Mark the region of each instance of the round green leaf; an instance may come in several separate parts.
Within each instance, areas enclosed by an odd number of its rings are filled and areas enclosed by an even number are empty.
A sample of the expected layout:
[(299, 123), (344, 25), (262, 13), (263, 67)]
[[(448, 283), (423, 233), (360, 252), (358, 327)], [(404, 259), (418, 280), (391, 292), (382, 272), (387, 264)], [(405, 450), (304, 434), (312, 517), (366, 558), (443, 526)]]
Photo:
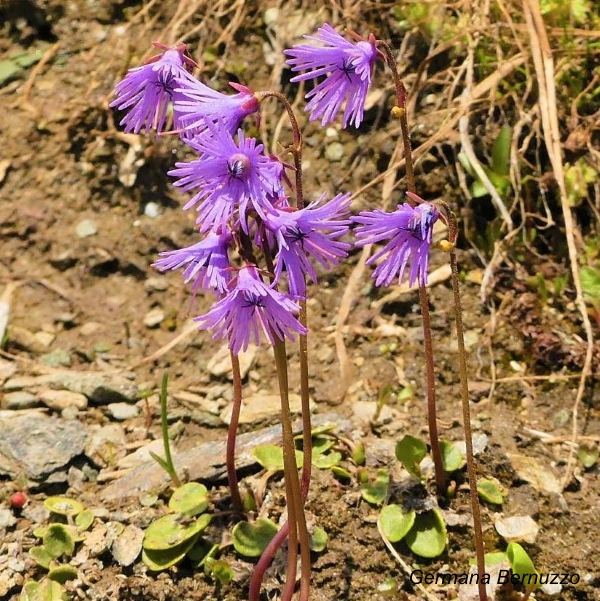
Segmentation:
[(399, 589), (398, 582), (392, 578), (388, 578), (377, 586), (377, 590), (380, 594), (385, 595), (396, 595)]
[(506, 551), (513, 573), (517, 575), (521, 578), (525, 575), (536, 574), (536, 570), (532, 561), (521, 545), (513, 542), (509, 544)]
[(18, 601), (37, 601), (41, 600), (46, 601), (62, 601), (68, 598), (61, 584), (55, 581), (47, 579), (45, 579), (40, 582), (32, 581), (25, 584)]
[(405, 513), (399, 505), (391, 504), (383, 508), (379, 516), (380, 527), (388, 540), (394, 543), (399, 541), (405, 537), (412, 527), (415, 521), (416, 515), (414, 510)]
[(342, 454), (337, 451), (332, 451), (332, 452), (324, 454), (315, 455), (312, 462), (314, 466), (320, 469), (330, 469), (335, 466), (339, 464), (342, 459)]
[[(251, 451), (258, 462), (262, 467), (269, 471), (284, 471), (284, 460), (282, 447), (271, 444), (265, 444), (263, 445), (259, 445)], [(302, 468), (303, 460), (303, 455), (299, 450), (295, 450), (297, 466)]]
[(421, 473), (419, 465), (422, 460), (427, 454), (427, 445), (421, 440), (410, 435), (406, 435), (397, 443), (395, 451), (396, 457), (410, 474), (421, 479)]
[(581, 444), (578, 450), (578, 457), (585, 469), (589, 469), (593, 467), (598, 461), (599, 457), (599, 451), (598, 446), (594, 445), (585, 444)]
[(438, 509), (434, 509), (417, 515), (413, 526), (406, 536), (405, 541), (412, 552), (422, 557), (431, 558), (437, 557), (444, 551), (447, 540), (446, 527), (441, 514)]
[(208, 508), (208, 492), (205, 486), (196, 482), (189, 482), (178, 488), (173, 494), (169, 502), (169, 508), (174, 512), (190, 516), (201, 514)]
[(361, 493), (364, 500), (373, 505), (380, 505), (386, 500), (390, 478), (389, 472), (386, 470), (378, 470), (376, 479), (374, 483), (367, 482), (361, 485)]
[(332, 466), (331, 471), (335, 477), (336, 476), (338, 479), (345, 480), (350, 480), (352, 479), (352, 475), (345, 469), (338, 466)]
[(234, 574), (230, 565), (226, 562), (222, 560), (217, 560), (209, 556), (206, 561), (206, 566), (205, 571), (209, 572), (209, 575), (218, 580), (222, 584), (228, 584), (233, 578)]
[(76, 579), (78, 575), (77, 569), (70, 565), (66, 564), (67, 565), (61, 565), (53, 568), (49, 571), (48, 576), (50, 580), (63, 584), (70, 580)]
[(489, 479), (482, 479), (477, 482), (477, 489), (478, 493), (483, 500), (494, 504), (501, 505), (503, 502), (503, 495), (496, 481)]
[(187, 520), (179, 514), (170, 514), (162, 517), (150, 524), (146, 532), (143, 543), (143, 549), (150, 552), (157, 551), (179, 550), (179, 546), (190, 540), (194, 541), (197, 535), (199, 534), (207, 527), (211, 520), (210, 514), (203, 514), (197, 519), (191, 521)]
[(40, 546), (35, 546), (29, 549), (29, 555), (37, 564), (46, 569), (49, 569), (50, 564), (54, 558), (44, 547)]
[(55, 496), (47, 498), (44, 502), (44, 505), (47, 509), (56, 514), (68, 516), (76, 516), (84, 510), (84, 506), (78, 501), (65, 497)]
[(232, 538), (233, 544), (237, 552), (247, 557), (259, 557), (279, 529), (274, 522), (266, 518), (260, 518), (251, 524), (247, 522), (240, 522), (232, 529)]
[(53, 558), (57, 558), (63, 555), (71, 555), (74, 551), (75, 543), (67, 527), (62, 524), (56, 523), (48, 526), (48, 527), (43, 539), (43, 545), (46, 550)]
[(326, 548), (328, 540), (328, 536), (325, 530), (317, 526), (314, 530), (310, 538), (310, 549), (315, 552), (322, 552)]
[(440, 441), (440, 450), (442, 457), (442, 463), (444, 471), (448, 473), (459, 470), (463, 463), (463, 455), (459, 448), (453, 443), (449, 441)]
[(167, 569), (180, 562), (185, 557), (188, 550), (195, 542), (195, 538), (192, 538), (183, 544), (168, 550), (163, 550), (157, 551), (142, 549), (142, 562), (152, 571), (161, 571)]
[(90, 509), (86, 509), (77, 515), (75, 519), (75, 523), (78, 528), (83, 531), (88, 530), (91, 526), (95, 518), (94, 512)]

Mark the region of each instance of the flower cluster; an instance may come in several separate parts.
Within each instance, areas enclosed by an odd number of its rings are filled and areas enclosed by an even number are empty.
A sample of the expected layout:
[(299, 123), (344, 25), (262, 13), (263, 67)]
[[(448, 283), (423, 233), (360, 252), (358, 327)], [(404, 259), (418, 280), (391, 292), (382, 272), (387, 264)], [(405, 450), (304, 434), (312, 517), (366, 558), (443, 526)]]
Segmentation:
[[(290, 200), (284, 163), (267, 153), (255, 137), (247, 137), (242, 128), (243, 119), (259, 113), (261, 95), (240, 84), (230, 83), (236, 94), (224, 94), (198, 81), (190, 72), (195, 65), (182, 46), (170, 49), (155, 43), (164, 52), (141, 67), (131, 69), (115, 90), (116, 98), (110, 105), (125, 113), (120, 123), (129, 132), (155, 130), (158, 135), (167, 129), (172, 114), (172, 128), (197, 157), (191, 162), (177, 162), (169, 174), (175, 178), (175, 186), (193, 195), (183, 208), (197, 210), (196, 226), (202, 239), (190, 247), (163, 252), (153, 266), (162, 271), (182, 268), (186, 283), (190, 283), (194, 294), (212, 290), (219, 298), (207, 314), (196, 318), (200, 328), (213, 330), (214, 337), (227, 338), (234, 354), (246, 349), (250, 341), (258, 343), (260, 331), (271, 343), (307, 333), (305, 327), (297, 318), (300, 300), (307, 298), (306, 280), (318, 281), (314, 262), (327, 269), (346, 256), (351, 245), (341, 240), (349, 228), (350, 194), (339, 194), (327, 202), (325, 193), (305, 207), (296, 208)], [(299, 45), (285, 51), (292, 71), (308, 71), (294, 77), (292, 82), (325, 77), (307, 93), (310, 120), (320, 118), (323, 126), (333, 120), (343, 108), (343, 125), (360, 125), (376, 59), (379, 55), (374, 36), (348, 41), (326, 23), (310, 39), (321, 46)], [(412, 194), (414, 205), (406, 203), (390, 214), (379, 210), (355, 216), (357, 245), (386, 242), (368, 263), (378, 263), (374, 273), (377, 285), (389, 285), (397, 277), (401, 280), (409, 264), (409, 285), (426, 283), (433, 224), (440, 215), (435, 207)], [(272, 274), (258, 268), (259, 257), (272, 267)], [(240, 264), (230, 261), (235, 254), (240, 257)]]

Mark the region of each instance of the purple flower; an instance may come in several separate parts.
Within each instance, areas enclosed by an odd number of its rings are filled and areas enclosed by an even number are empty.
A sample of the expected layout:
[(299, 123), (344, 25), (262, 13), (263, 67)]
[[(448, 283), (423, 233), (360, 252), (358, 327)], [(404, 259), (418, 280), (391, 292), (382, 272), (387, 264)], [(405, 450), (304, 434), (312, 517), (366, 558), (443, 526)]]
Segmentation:
[(197, 136), (207, 132), (207, 122), (218, 122), (223, 123), (225, 130), (232, 135), (236, 132), (245, 117), (258, 112), (260, 107), (258, 100), (250, 89), (240, 84), (230, 82), (230, 86), (239, 92), (233, 95), (227, 95), (217, 91), (201, 83), (189, 74), (184, 81), (185, 87), (175, 90), (182, 93), (175, 104), (174, 108), (180, 119), (184, 131)]
[(216, 123), (206, 122), (210, 135), (187, 141), (201, 156), (196, 160), (189, 163), (176, 163), (176, 169), (170, 171), (169, 175), (179, 178), (175, 185), (186, 191), (196, 188), (200, 189), (184, 207), (184, 210), (197, 205), (198, 216), (197, 223), (201, 233), (225, 226), (233, 218), (239, 216), (243, 231), (248, 232), (247, 213), (253, 208), (262, 216), (271, 206), (271, 199), (284, 194), (281, 180), (282, 170), (280, 161), (262, 154), (263, 144), (256, 144), (255, 138), (246, 138), (242, 130), (238, 130), (238, 142), (235, 141), (222, 122)]
[(307, 99), (311, 98), (305, 110), (310, 112), (310, 120), (314, 120), (322, 116), (322, 126), (326, 125), (334, 120), (341, 108), (342, 102), (346, 101), (342, 127), (346, 127), (349, 120), (356, 128), (362, 122), (366, 97), (371, 81), (371, 75), (378, 53), (375, 43), (375, 37), (371, 34), (368, 41), (349, 42), (328, 24), (324, 24), (314, 36), (303, 36), (308, 39), (325, 44), (325, 47), (305, 45), (298, 45), (284, 51), (290, 58), (286, 61), (293, 71), (310, 71), (294, 77), (290, 81), (295, 82), (313, 79), (322, 75), (327, 77), (306, 94)]
[(128, 111), (119, 124), (125, 126), (125, 131), (137, 133), (141, 130), (155, 129), (158, 133), (163, 131), (170, 103), (181, 97), (181, 92), (176, 90), (182, 87), (181, 80), (186, 80), (189, 76), (184, 66), (193, 62), (185, 56), (185, 45), (175, 48), (166, 50), (163, 54), (156, 57), (149, 63), (140, 67), (130, 69), (125, 78), (115, 88), (116, 99), (111, 102), (109, 106)]
[(295, 317), (299, 310), (298, 304), (285, 295), (264, 283), (256, 267), (251, 265), (241, 268), (230, 284), (230, 292), (217, 302), (207, 314), (194, 318), (200, 324), (199, 329), (212, 329), (214, 338), (228, 338), (230, 348), (236, 355), (248, 348), (249, 342), (259, 343), (261, 329), (272, 346), (276, 340), (293, 339), (295, 333), (305, 335), (308, 331)]
[[(417, 280), (420, 285), (426, 285), (428, 273), (428, 255), (432, 240), (433, 226), (440, 214), (434, 204), (423, 202), (415, 207), (407, 203), (398, 206), (396, 211), (389, 213), (379, 210), (371, 212), (362, 212), (352, 220), (362, 224), (354, 230), (358, 239), (357, 246), (362, 246), (388, 240), (386, 245), (367, 261), (369, 265), (383, 258), (374, 271), (377, 286), (389, 286), (396, 277), (401, 282), (406, 266), (410, 261), (409, 283), (411, 287)], [(410, 197), (419, 199), (415, 194)]]
[(172, 251), (168, 251), (160, 253), (161, 258), (151, 265), (161, 271), (177, 269), (185, 266), (183, 273), (185, 282), (188, 283), (193, 280), (192, 290), (195, 295), (200, 287), (205, 290), (211, 289), (221, 293), (225, 293), (230, 279), (228, 251), (232, 237), (231, 233), (227, 230), (223, 233), (210, 232), (203, 240), (189, 247)]
[(349, 212), (350, 194), (338, 195), (322, 206), (326, 194), (322, 194), (319, 199), (300, 210), (288, 209), (274, 209), (265, 216), (264, 222), (267, 229), (274, 235), (279, 247), (275, 262), (275, 277), (276, 283), (281, 279), (284, 269), (287, 271), (289, 292), (292, 296), (299, 297), (305, 296), (306, 291), (305, 276), (309, 277), (313, 282), (317, 282), (317, 275), (313, 266), (309, 260), (309, 256), (313, 258), (325, 268), (338, 264), (338, 258), (347, 256), (347, 251), (352, 245), (337, 240), (348, 231), (349, 222), (346, 218)]

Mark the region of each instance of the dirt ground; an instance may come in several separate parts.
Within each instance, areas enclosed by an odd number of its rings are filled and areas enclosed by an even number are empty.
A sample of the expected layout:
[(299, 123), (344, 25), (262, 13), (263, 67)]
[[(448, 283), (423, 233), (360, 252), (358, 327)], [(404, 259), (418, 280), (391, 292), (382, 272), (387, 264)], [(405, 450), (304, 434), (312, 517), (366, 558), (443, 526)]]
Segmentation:
[[(11, 313), (2, 349), (3, 371), (13, 378), (63, 371), (121, 374), (153, 396), (137, 401), (138, 414), (121, 421), (128, 453), (161, 435), (157, 392), (163, 372), (169, 372), (171, 424), (179, 451), (224, 438), (227, 429), (221, 418), (191, 411), (188, 395), (228, 386), (227, 375), (215, 375), (209, 364), (223, 344), (189, 328), (189, 318), (207, 311), (212, 299), (199, 297), (192, 305), (180, 273), (160, 274), (150, 266), (160, 252), (197, 242), (193, 214), (180, 210), (186, 198), (171, 186), (166, 171), (186, 154), (176, 137), (122, 135), (116, 114), (108, 107), (114, 87), (127, 70), (152, 55), (150, 41), (185, 42), (200, 66), (200, 77), (225, 91), (227, 80), (240, 81), (255, 90), (279, 88), (294, 99), (298, 91), (283, 64), (282, 50), (323, 22), (376, 34), (399, 49), (399, 66), (411, 93), (410, 118), (420, 194), (427, 199), (443, 198), (461, 218), (460, 259), (474, 429), (489, 441), (478, 459), (479, 476), (496, 477), (507, 494), (504, 505), (482, 507), (487, 550), (505, 548), (493, 525), (498, 514), (532, 516), (540, 532), (527, 548), (539, 572), (579, 574), (579, 583), (566, 585), (557, 597), (535, 592), (536, 599), (600, 600), (598, 463), (586, 469), (577, 458), (569, 465), (573, 445), (571, 413), (585, 360), (586, 338), (569, 269), (560, 204), (536, 108), (535, 79), (519, 2), (495, 3), (488, 30), (469, 22), (464, 1), (438, 6), (435, 17), (476, 32), (492, 66), (478, 54), (475, 82), (489, 85), (468, 110), (474, 150), (484, 161), (504, 122), (523, 127), (513, 146), (522, 174), (512, 179), (507, 201), (518, 235), (508, 235), (488, 195), (474, 200), (456, 157), (461, 146), (456, 109), (464, 85), (460, 77), (465, 48), (459, 37), (432, 36), (423, 21), (408, 23), (395, 2), (327, 3), (318, 11), (308, 3), (185, 0), (181, 2), (4, 0), (0, 4), (0, 61), (27, 54), (31, 62), (0, 83), (0, 279)], [(309, 304), (311, 392), (316, 414), (335, 414), (352, 425), (344, 436), (365, 442), (369, 468), (395, 464), (392, 447), (405, 433), (426, 437), (424, 368), (418, 293), (376, 289), (356, 249), (347, 261), (311, 287)], [(313, 600), (367, 600), (387, 598), (377, 588), (389, 577), (399, 584), (393, 599), (424, 598), (382, 542), (375, 523), (378, 509), (361, 500), (358, 483), (337, 480), (329, 471), (316, 470), (306, 510), (330, 535), (326, 551), (313, 555)], [(304, 119), (307, 196), (352, 191), (354, 211), (402, 202), (404, 189), (397, 153), (398, 126), (388, 119), (393, 87), (379, 69), (361, 130), (344, 132), (337, 123), (326, 133)], [(193, 599), (244, 600), (252, 564), (227, 547), (222, 555), (236, 567), (233, 583), (221, 585), (186, 563), (156, 575), (140, 562), (123, 568), (107, 553), (80, 564), (78, 578), (66, 586), (71, 598), (135, 600)], [(431, 300), (442, 438), (462, 441), (451, 285), (443, 269), (448, 257), (433, 250)], [(102, 490), (120, 476), (102, 477), (116, 470), (86, 461), (97, 477), (53, 484), (6, 476), (0, 482), (0, 506), (7, 508), (13, 491), (26, 489), (30, 507), (40, 507), (49, 494), (67, 494), (115, 520), (144, 527), (165, 508), (162, 501), (145, 509), (136, 496), (102, 503)], [(571, 164), (582, 157), (599, 170), (598, 96), (576, 112), (568, 104), (559, 109), (562, 148)], [(11, 583), (0, 597), (17, 600), (24, 582), (41, 579), (45, 572), (30, 560), (13, 573), (8, 560), (17, 539), (23, 559), (34, 542), (35, 520), (19, 514), (0, 542), (0, 567)], [(470, 527), (459, 520), (449, 528), (448, 551), (435, 560), (418, 559), (401, 544), (396, 547), (409, 567), (465, 573), (474, 554)], [(600, 435), (597, 377), (590, 377), (578, 410), (578, 442), (597, 449)], [(596, 241), (599, 197), (594, 183), (574, 211), (580, 254)], [(277, 393), (269, 348), (259, 348), (244, 385), (247, 396)], [(105, 403), (91, 403), (70, 417), (40, 402), (36, 412), (79, 421), (84, 428), (116, 422)], [(266, 104), (259, 132), (277, 152), (290, 132), (273, 104)], [(598, 29), (580, 26), (589, 53), (573, 51), (590, 80), (598, 68)], [(369, 421), (385, 386), (415, 389), (410, 399), (391, 399), (376, 422)], [(283, 509), (283, 483), (271, 479), (268, 514), (277, 521)], [(460, 478), (457, 496), (443, 509), (457, 516), (469, 516), (467, 488)], [(228, 511), (224, 480), (207, 482), (215, 510)], [(266, 577), (264, 599), (278, 599), (284, 571), (277, 568)], [(233, 523), (225, 517), (214, 520), (208, 534), (214, 543), (223, 539)], [(487, 77), (518, 53), (514, 68), (492, 85)], [(537, 476), (526, 477), (515, 456), (535, 461)], [(455, 589), (429, 587), (432, 599), (454, 598)], [(242, 427), (249, 432), (277, 422), (275, 414)], [(340, 340), (347, 355), (347, 372), (341, 375)], [(562, 47), (555, 27), (550, 29), (552, 48)], [(0, 422), (12, 411), (3, 399)], [(559, 49), (555, 61), (564, 68), (565, 54)], [(562, 276), (566, 284), (561, 290), (550, 285)], [(292, 369), (291, 386), (297, 390), (299, 375)], [(243, 472), (245, 478), (260, 471), (256, 465)], [(552, 488), (569, 474), (564, 490)], [(500, 23), (511, 13), (515, 22)]]

